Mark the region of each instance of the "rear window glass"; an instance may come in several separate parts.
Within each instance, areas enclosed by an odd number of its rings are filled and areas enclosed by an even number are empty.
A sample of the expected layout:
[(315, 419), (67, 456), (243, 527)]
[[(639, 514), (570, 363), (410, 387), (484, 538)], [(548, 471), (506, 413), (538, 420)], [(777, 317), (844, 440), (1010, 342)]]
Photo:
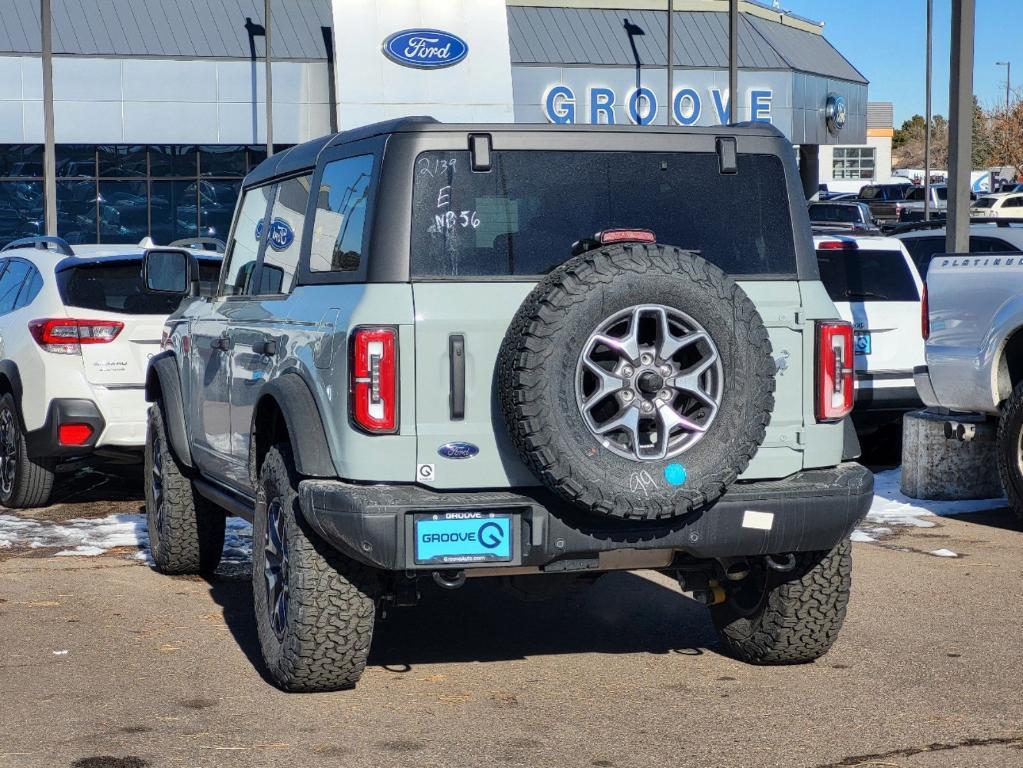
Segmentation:
[(817, 255), (821, 279), (833, 301), (915, 301), (920, 298), (914, 279), (901, 251), (891, 250), (818, 250)]
[(181, 296), (162, 294), (150, 294), (143, 291), (142, 272), (142, 260), (133, 261), (118, 261), (114, 263), (85, 264), (64, 269), (58, 273), (58, 285), (63, 302), (68, 306), (98, 311), (140, 315), (144, 314), (165, 315), (174, 311), (181, 302)]
[(730, 275), (795, 274), (796, 266), (784, 170), (779, 158), (768, 155), (739, 155), (736, 175), (722, 175), (716, 153), (645, 153), (533, 151), (494, 152), (490, 172), (472, 172), (469, 152), (426, 152), (416, 162), (412, 243), (413, 277), (532, 276), (546, 274), (570, 257), (573, 243), (608, 228), (644, 228), (654, 231), (659, 242), (696, 250)]
[(850, 223), (857, 223), (861, 222), (861, 217), (859, 211), (855, 206), (845, 205), (832, 205), (819, 204), (809, 206), (809, 217), (812, 222), (827, 222)]

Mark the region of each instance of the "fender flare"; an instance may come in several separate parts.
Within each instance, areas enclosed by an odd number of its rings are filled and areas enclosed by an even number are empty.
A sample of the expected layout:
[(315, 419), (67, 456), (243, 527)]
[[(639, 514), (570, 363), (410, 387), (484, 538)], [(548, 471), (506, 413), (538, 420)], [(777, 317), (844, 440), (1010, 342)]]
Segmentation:
[(5, 380), (7, 383), (17, 406), (18, 417), (22, 422), (20, 426), (24, 432), (25, 427), (21, 413), (21, 405), (23, 389), (19, 370), (17, 364), (12, 360), (8, 359), (0, 360), (0, 379)]
[[(304, 477), (317, 478), (332, 478), (337, 476), (320, 413), (310, 387), (298, 371), (289, 371), (279, 376), (264, 387), (253, 411), (251, 434), (254, 442), (258, 435), (258, 423), (271, 400), (282, 415), (287, 431), (298, 473)], [(254, 465), (255, 455), (254, 446), (249, 450), (252, 455), (250, 466), (254, 477), (259, 468)]]
[(193, 467), (186, 427), (177, 358), (173, 351), (165, 351), (156, 355), (150, 360), (146, 375), (145, 396), (147, 402), (158, 404), (161, 408), (172, 453), (179, 462), (189, 468)]

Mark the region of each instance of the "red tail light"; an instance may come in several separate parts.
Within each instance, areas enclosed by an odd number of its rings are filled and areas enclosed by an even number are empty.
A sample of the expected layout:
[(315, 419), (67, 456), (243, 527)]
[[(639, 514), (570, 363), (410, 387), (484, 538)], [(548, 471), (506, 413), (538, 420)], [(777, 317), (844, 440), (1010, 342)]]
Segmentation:
[(848, 322), (830, 321), (817, 323), (817, 404), (816, 413), (818, 421), (828, 422), (841, 420), (852, 411), (854, 400), (854, 376), (852, 367), (854, 358), (852, 325)]
[(928, 340), (930, 332), (929, 319), (929, 306), (926, 282), (923, 287), (921, 298), (921, 331), (923, 340)]
[(121, 321), (101, 320), (85, 320), (65, 318), (52, 318), (30, 321), (29, 331), (40, 346), (50, 352), (61, 354), (81, 354), (81, 344), (100, 344), (112, 342), (119, 334), (124, 326)]
[(816, 245), (817, 250), (858, 250), (858, 245), (855, 241), (849, 240), (823, 240)]
[(384, 434), (396, 432), (398, 423), (397, 358), (397, 329), (388, 327), (363, 327), (355, 330), (352, 336), (351, 375), (351, 412), (354, 423), (367, 432)]

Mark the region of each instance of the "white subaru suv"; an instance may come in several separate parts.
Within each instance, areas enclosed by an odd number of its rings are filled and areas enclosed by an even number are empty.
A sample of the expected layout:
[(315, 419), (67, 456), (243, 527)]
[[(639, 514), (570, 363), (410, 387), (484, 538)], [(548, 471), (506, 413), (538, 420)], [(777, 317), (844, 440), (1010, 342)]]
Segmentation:
[[(141, 453), (145, 443), (147, 410), (144, 388), (148, 359), (159, 352), (164, 321), (180, 302), (180, 297), (145, 292), (142, 271), (145, 248), (128, 245), (79, 245), (73, 250), (63, 238), (31, 237), (9, 243), (0, 252), (0, 505), (16, 509), (47, 504), (57, 464), (98, 452)], [(193, 249), (200, 282), (216, 282), (221, 255)]]
[(861, 436), (898, 422), (904, 413), (923, 407), (915, 386), (913, 370), (924, 362), (924, 344), (921, 332), (921, 304), (924, 293), (923, 282), (909, 253), (899, 240), (891, 237), (830, 235), (816, 234), (814, 240), (821, 278), (842, 319), (854, 325), (855, 401), (852, 420)]

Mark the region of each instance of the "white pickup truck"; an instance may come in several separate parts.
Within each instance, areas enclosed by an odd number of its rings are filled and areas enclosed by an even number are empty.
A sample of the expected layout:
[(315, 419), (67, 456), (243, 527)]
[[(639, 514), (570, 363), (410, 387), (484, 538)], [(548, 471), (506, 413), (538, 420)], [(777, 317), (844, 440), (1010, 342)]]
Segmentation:
[(1017, 514), (1023, 516), (1023, 254), (1018, 253), (982, 253), (935, 256), (928, 271), (923, 316), (926, 365), (915, 369), (914, 379), (921, 398), (928, 407), (985, 414), (998, 419), (997, 459), (1002, 482), (1010, 502)]

